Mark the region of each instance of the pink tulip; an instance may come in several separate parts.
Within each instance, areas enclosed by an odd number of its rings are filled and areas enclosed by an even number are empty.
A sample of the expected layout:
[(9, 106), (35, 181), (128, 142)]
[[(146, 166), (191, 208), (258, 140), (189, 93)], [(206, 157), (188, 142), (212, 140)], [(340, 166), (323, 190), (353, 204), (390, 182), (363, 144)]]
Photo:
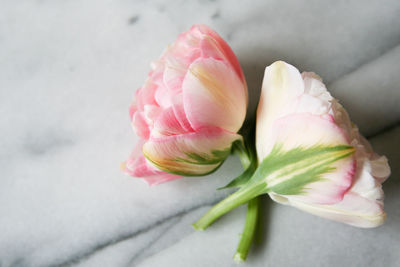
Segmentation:
[[(272, 199), (283, 204), (288, 204), (316, 215), (360, 227), (374, 227), (384, 223), (385, 215), (383, 208), (383, 192), (380, 184), (391, 174), (386, 157), (377, 155), (372, 149), (367, 140), (361, 136), (356, 126), (351, 122), (347, 113), (341, 105), (328, 92), (320, 77), (312, 73), (306, 73), (300, 74), (296, 68), (286, 63), (279, 61), (266, 68), (260, 101), (257, 113), (257, 123), (256, 144), (259, 161), (261, 162), (272, 154), (278, 143), (282, 153), (301, 147), (307, 148), (318, 147), (342, 147), (341, 152), (333, 152), (324, 159), (324, 154), (310, 159), (306, 165), (293, 164), (279, 171), (288, 173), (280, 175), (269, 175), (265, 180), (269, 188), (268, 192)], [(299, 173), (306, 170), (310, 173), (324, 162), (329, 163), (325, 172), (319, 173), (317, 179), (307, 183), (299, 191), (293, 190), (300, 182)], [(282, 191), (282, 186), (286, 182), (285, 187)]]
[(233, 142), (242, 138), (237, 132), (240, 128), (244, 120), (247, 106), (247, 88), (243, 73), (238, 61), (233, 52), (227, 44), (216, 32), (204, 25), (195, 25), (188, 32), (182, 33), (174, 43), (166, 49), (159, 60), (153, 63), (149, 76), (143, 87), (137, 90), (135, 100), (130, 109), (130, 113), (133, 128), (141, 140), (130, 157), (123, 165), (124, 171), (132, 176), (144, 178), (150, 185), (157, 184), (179, 178), (183, 175), (188, 176), (204, 175), (213, 171), (220, 166), (229, 153)]

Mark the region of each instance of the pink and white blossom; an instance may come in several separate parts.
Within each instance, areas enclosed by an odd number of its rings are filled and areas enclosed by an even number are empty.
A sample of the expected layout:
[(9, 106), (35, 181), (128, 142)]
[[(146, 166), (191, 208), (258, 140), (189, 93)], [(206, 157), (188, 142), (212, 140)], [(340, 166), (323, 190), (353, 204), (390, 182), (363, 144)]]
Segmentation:
[(176, 42), (169, 46), (159, 59), (152, 64), (148, 78), (143, 87), (137, 90), (135, 99), (130, 109), (130, 114), (133, 128), (141, 140), (129, 158), (123, 165), (124, 171), (132, 176), (143, 178), (151, 185), (173, 180), (181, 177), (181, 175), (190, 176), (204, 175), (213, 171), (220, 165), (229, 153), (233, 142), (242, 138), (237, 132), (241, 127), (245, 118), (248, 98), (246, 82), (238, 60), (229, 46), (216, 32), (204, 25), (195, 25), (187, 32), (180, 34)]
[[(383, 223), (386, 215), (383, 209), (383, 192), (381, 184), (390, 174), (390, 169), (386, 157), (375, 154), (369, 143), (359, 132), (357, 127), (351, 121), (347, 113), (337, 100), (330, 95), (320, 77), (313, 73), (305, 72), (301, 74), (296, 68), (282, 61), (278, 61), (266, 68), (257, 115), (256, 145), (259, 162), (263, 161), (271, 152), (276, 144), (282, 144), (285, 151), (298, 147), (329, 146), (352, 146), (355, 152), (331, 164), (331, 169), (322, 175), (318, 181), (309, 183), (304, 189), (302, 194), (279, 194), (272, 191), (268, 192), (272, 199), (280, 203), (293, 206), (319, 216), (360, 227), (374, 227)], [(267, 178), (270, 188), (275, 181), (271, 178)]]

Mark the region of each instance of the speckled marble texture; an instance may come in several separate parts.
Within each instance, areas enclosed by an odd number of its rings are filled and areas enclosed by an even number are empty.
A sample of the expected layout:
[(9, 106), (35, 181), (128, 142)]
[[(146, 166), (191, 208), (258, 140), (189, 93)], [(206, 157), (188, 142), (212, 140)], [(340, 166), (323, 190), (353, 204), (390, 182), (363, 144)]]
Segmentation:
[(361, 130), (371, 141), (378, 152), (388, 156), (393, 174), (385, 184), (387, 223), (378, 228), (366, 230), (328, 221), (264, 199), (264, 226), (262, 242), (254, 247), (245, 266), (400, 266), (400, 104), (400, 2), (395, 0), (351, 1), (234, 1), (229, 0), (169, 1), (3, 1), (0, 6), (0, 266), (153, 266), (235, 266), (232, 257), (244, 222), (245, 208), (241, 207), (224, 217), (204, 232), (196, 232), (189, 226), (214, 203), (230, 192), (214, 190), (241, 172), (237, 158), (232, 157), (214, 174), (201, 178), (186, 178), (151, 188), (140, 180), (126, 176), (120, 172), (119, 165), (128, 155), (136, 140), (129, 123), (128, 108), (134, 92), (145, 80), (149, 65), (178, 34), (196, 23), (207, 23), (228, 41), (242, 64), (250, 90), (250, 117), (254, 114), (265, 66), (278, 59), (288, 61), (304, 71), (314, 71), (323, 77), (333, 95), (339, 98)]

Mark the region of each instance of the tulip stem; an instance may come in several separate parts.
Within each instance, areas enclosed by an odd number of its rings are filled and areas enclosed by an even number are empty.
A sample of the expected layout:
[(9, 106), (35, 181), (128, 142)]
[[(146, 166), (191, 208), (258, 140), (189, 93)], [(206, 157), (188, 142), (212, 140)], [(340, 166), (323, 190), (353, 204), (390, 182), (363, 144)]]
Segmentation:
[(251, 152), (247, 149), (244, 142), (242, 141), (238, 141), (234, 143), (233, 144), (232, 151), (238, 155), (244, 170), (246, 170), (252, 163), (252, 156)]
[[(245, 225), (235, 254), (233, 258), (238, 263), (245, 261), (257, 231), (260, 209), (260, 202), (259, 195), (248, 202)], [(235, 152), (239, 155), (244, 169), (251, 167), (251, 173), (252, 175), (257, 168), (257, 158), (253, 142), (249, 143), (246, 142), (247, 146), (244, 146), (243, 143), (239, 144), (235, 147)]]
[(218, 203), (213, 207), (201, 218), (192, 225), (197, 230), (204, 230), (216, 220), (223, 215), (227, 213), (237, 207), (241, 205), (246, 203), (256, 197), (266, 192), (266, 182), (262, 181), (246, 187), (240, 189), (223, 200)]
[(257, 230), (258, 221), (260, 205), (260, 197), (256, 197), (248, 202), (248, 207), (246, 217), (246, 221), (242, 235), (235, 254), (233, 258), (238, 263), (245, 261), (247, 257), (248, 253)]

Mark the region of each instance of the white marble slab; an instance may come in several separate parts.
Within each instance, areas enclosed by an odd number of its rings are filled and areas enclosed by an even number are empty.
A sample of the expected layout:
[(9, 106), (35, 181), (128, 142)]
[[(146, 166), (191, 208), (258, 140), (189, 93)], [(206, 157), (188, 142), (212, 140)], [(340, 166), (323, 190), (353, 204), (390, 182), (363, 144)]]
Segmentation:
[[(231, 45), (238, 56), (247, 77), (251, 95), (250, 110), (254, 111), (265, 66), (278, 59), (288, 60), (303, 70), (314, 70), (325, 79), (332, 91), (348, 108), (365, 133), (374, 136), (374, 145), (391, 160), (393, 174), (386, 186), (388, 222), (380, 228), (366, 231), (323, 220), (274, 203), (267, 211), (268, 225), (264, 235), (264, 243), (252, 252), (246, 266), (292, 266), (316, 264), (320, 266), (354, 265), (369, 266), (395, 266), (400, 264), (396, 256), (400, 242), (398, 225), (400, 221), (398, 189), (399, 133), (397, 128), (390, 128), (399, 121), (398, 99), (400, 95), (399, 74), (400, 5), (398, 1), (343, 1), (330, 2), (318, 1), (270, 1), (234, 2), (229, 0), (201, 1), (0, 1), (0, 266), (188, 266), (233, 266), (231, 258), (244, 220), (244, 209), (240, 208), (203, 233), (194, 232), (190, 226), (209, 206), (229, 193), (215, 190), (241, 171), (237, 158), (230, 158), (219, 171), (207, 177), (185, 179), (150, 188), (140, 180), (124, 176), (119, 169), (119, 163), (125, 159), (136, 141), (129, 124), (128, 107), (135, 89), (142, 85), (150, 64), (177, 35), (195, 23), (205, 23), (216, 29)], [(381, 129), (389, 129), (387, 133), (380, 135)]]

